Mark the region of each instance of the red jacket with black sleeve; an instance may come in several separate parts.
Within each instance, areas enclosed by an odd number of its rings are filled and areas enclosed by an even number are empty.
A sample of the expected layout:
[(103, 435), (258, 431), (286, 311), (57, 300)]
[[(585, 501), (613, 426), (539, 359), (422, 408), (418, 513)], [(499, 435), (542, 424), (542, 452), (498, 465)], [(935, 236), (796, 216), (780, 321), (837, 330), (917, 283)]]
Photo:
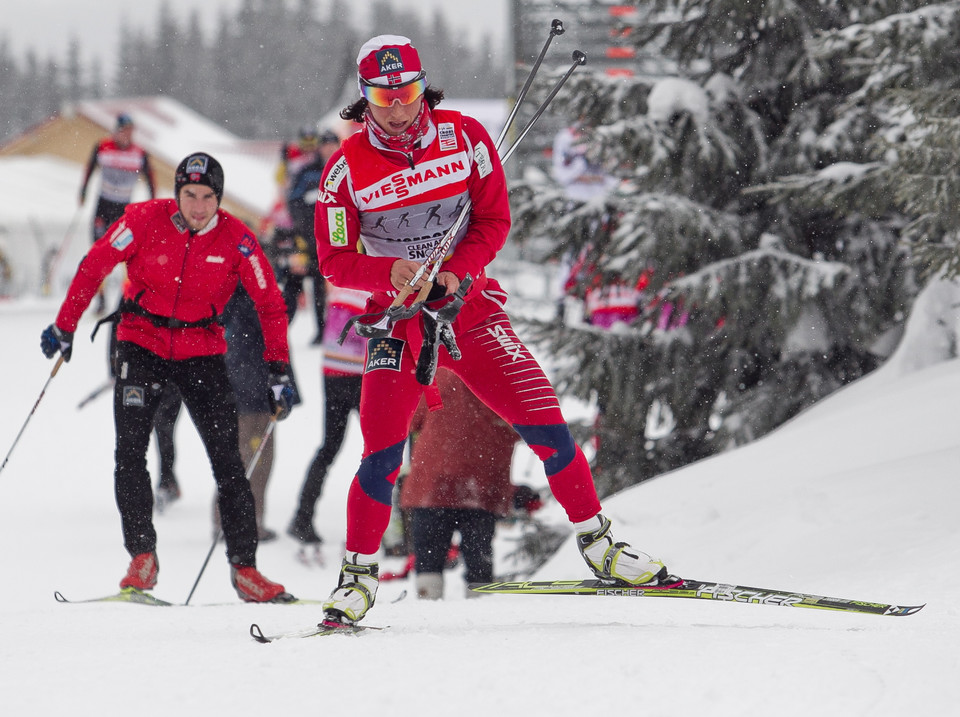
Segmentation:
[[(223, 326), (209, 320), (219, 317), (240, 281), (254, 301), (264, 336), (266, 361), (289, 361), (286, 308), (269, 264), (252, 231), (239, 220), (221, 209), (205, 229), (195, 234), (188, 229), (174, 199), (159, 199), (128, 205), (125, 214), (93, 246), (81, 262), (56, 319), (56, 325), (63, 331), (75, 331), (81, 316), (104, 279), (118, 263), (125, 262), (128, 280), (124, 290), (125, 309), (117, 329), (117, 340), (132, 342), (166, 359), (175, 360), (226, 353)], [(137, 303), (137, 311), (130, 311), (129, 301)]]

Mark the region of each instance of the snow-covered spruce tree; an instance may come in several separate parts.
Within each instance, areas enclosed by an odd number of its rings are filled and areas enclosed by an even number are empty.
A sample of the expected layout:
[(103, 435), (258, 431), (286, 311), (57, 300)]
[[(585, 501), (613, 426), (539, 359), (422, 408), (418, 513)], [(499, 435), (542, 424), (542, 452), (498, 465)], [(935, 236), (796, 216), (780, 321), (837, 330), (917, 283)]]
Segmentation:
[[(555, 103), (555, 111), (590, 128), (592, 158), (622, 181), (608, 196), (584, 202), (570, 201), (558, 185), (545, 179), (515, 183), (512, 195), (516, 241), (552, 240), (555, 255), (583, 252), (605, 277), (633, 284), (647, 268), (653, 272), (649, 291), (693, 309), (689, 323), (672, 331), (651, 330), (648, 316), (617, 330), (531, 321), (526, 328), (556, 354), (559, 391), (606, 404), (594, 464), (599, 491), (605, 495), (664, 471), (757, 438), (837, 388), (873, 369), (882, 357), (881, 340), (900, 329), (917, 290), (900, 234), (911, 220), (909, 205), (896, 203), (896, 186), (873, 183), (867, 198), (837, 190), (897, 161), (882, 145), (891, 138), (890, 98), (870, 91), (869, 57), (862, 67), (829, 50), (828, 37), (838, 42), (862, 26), (923, 4), (904, 2), (692, 0), (636, 3), (641, 19), (629, 29), (638, 46), (660, 48), (666, 69), (662, 76), (609, 77), (585, 70), (574, 74)], [(923, 72), (900, 78), (904, 89), (924, 86)], [(926, 42), (899, 50), (923, 53)]]

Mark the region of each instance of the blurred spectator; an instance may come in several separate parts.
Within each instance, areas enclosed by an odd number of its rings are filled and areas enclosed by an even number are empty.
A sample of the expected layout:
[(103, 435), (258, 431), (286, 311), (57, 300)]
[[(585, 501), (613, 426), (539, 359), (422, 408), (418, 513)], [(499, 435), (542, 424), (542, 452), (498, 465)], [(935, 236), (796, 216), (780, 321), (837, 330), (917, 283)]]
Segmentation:
[[(513, 451), (519, 435), (475, 396), (457, 376), (442, 368), (437, 372), (436, 380), (443, 406), (431, 412), (422, 398), (411, 424), (412, 447), (409, 472), (400, 488), (400, 507), (409, 514), (418, 598), (442, 599), (444, 587), (443, 571), (448, 559), (454, 531), (460, 534), (459, 552), (466, 567), (466, 583), (493, 581), (493, 539), (498, 518), (508, 515), (513, 508), (516, 489), (510, 480)], [(539, 496), (528, 488), (520, 494), (526, 508), (536, 510)]]
[[(223, 315), (227, 342), (226, 363), (230, 383), (236, 396), (239, 432), (239, 448), (244, 465), (249, 473), (249, 468), (273, 415), (268, 397), (268, 383), (269, 369), (263, 358), (265, 344), (254, 302), (241, 284), (236, 290), (224, 309)], [(277, 431), (273, 430), (269, 435), (249, 480), (254, 499), (256, 521), (259, 540), (264, 542), (276, 539), (277, 533), (264, 526), (266, 487), (273, 468)], [(291, 362), (290, 374), (292, 392), (291, 407), (301, 403)], [(219, 510), (214, 502), (214, 528), (219, 529)]]
[(573, 200), (585, 201), (605, 194), (618, 184), (618, 179), (608, 173), (599, 165), (588, 160), (589, 137), (583, 122), (578, 122), (562, 129), (554, 137), (552, 156), (552, 171), (554, 178), (563, 188), (568, 197)]
[(308, 470), (301, 489), (296, 512), (287, 532), (302, 543), (318, 548), (323, 539), (314, 531), (313, 520), (317, 501), (320, 497), (327, 472), (342, 447), (351, 411), (359, 412), (360, 390), (367, 342), (354, 332), (349, 332), (342, 345), (337, 342), (341, 332), (351, 318), (363, 313), (369, 293), (328, 285), (327, 315), (324, 327), (323, 344), (324, 429), (323, 440)]
[(305, 279), (309, 278), (312, 282), (314, 315), (318, 331), (312, 343), (319, 346), (323, 340), (325, 305), (325, 281), (319, 270), (314, 229), (315, 208), (319, 192), (319, 182), (327, 161), (340, 146), (339, 138), (331, 132), (327, 131), (319, 135), (317, 148), (309, 160), (300, 166), (296, 173), (290, 175), (286, 197), (287, 210), (291, 220), (293, 236), (293, 244), (288, 251), (281, 276), (284, 297), (287, 307), (288, 320), (292, 321), (296, 312)]

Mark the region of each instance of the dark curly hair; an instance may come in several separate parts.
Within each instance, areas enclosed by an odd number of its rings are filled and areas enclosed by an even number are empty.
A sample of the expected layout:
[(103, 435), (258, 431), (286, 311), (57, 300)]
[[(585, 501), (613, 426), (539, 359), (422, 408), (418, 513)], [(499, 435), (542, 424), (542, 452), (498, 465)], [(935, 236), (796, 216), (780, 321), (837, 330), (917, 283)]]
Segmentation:
[[(339, 114), (342, 119), (346, 120), (350, 120), (357, 123), (363, 123), (365, 114), (368, 104), (366, 99), (361, 97), (359, 100), (341, 110)], [(428, 106), (432, 110), (444, 99), (444, 90), (433, 87), (429, 85), (424, 92), (424, 98)]]

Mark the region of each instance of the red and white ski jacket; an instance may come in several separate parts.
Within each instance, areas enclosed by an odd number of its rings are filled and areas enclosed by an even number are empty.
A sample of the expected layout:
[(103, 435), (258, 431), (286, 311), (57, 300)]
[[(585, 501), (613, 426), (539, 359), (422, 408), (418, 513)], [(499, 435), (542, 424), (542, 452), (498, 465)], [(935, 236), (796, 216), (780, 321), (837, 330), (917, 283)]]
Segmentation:
[(112, 138), (107, 138), (98, 143), (94, 149), (86, 168), (81, 188), (81, 196), (85, 195), (86, 189), (93, 172), (99, 166), (101, 173), (100, 197), (111, 202), (123, 204), (129, 203), (137, 180), (142, 174), (147, 184), (150, 197), (155, 197), (155, 186), (154, 179), (147, 152), (133, 143), (121, 149)]
[(221, 209), (202, 232), (191, 234), (173, 199), (160, 199), (128, 205), (124, 214), (93, 246), (81, 262), (56, 319), (56, 325), (64, 331), (75, 331), (81, 316), (105, 278), (119, 262), (126, 263), (127, 279), (123, 299), (136, 302), (150, 317), (124, 311), (116, 332), (119, 341), (131, 341), (166, 359), (178, 360), (200, 356), (223, 354), (227, 350), (223, 326), (214, 322), (203, 326), (169, 327), (168, 319), (183, 323), (204, 322), (221, 315), (239, 280), (256, 304), (265, 343), (264, 360), (289, 362), (286, 308), (269, 264), (252, 231), (239, 220)]
[(329, 161), (322, 178), (315, 217), (315, 230), (321, 273), (338, 286), (373, 292), (372, 304), (386, 308), (398, 293), (390, 282), (390, 269), (397, 258), (421, 261), (454, 224), (468, 195), (473, 206), (441, 268), (463, 279), (468, 273), (475, 279), (466, 301), (480, 295), (489, 282), (483, 270), (503, 246), (511, 223), (505, 176), (493, 143), (479, 121), (455, 111), (432, 110), (430, 127), (413, 156), (413, 168), (404, 154), (384, 148), (367, 130), (350, 135)]

